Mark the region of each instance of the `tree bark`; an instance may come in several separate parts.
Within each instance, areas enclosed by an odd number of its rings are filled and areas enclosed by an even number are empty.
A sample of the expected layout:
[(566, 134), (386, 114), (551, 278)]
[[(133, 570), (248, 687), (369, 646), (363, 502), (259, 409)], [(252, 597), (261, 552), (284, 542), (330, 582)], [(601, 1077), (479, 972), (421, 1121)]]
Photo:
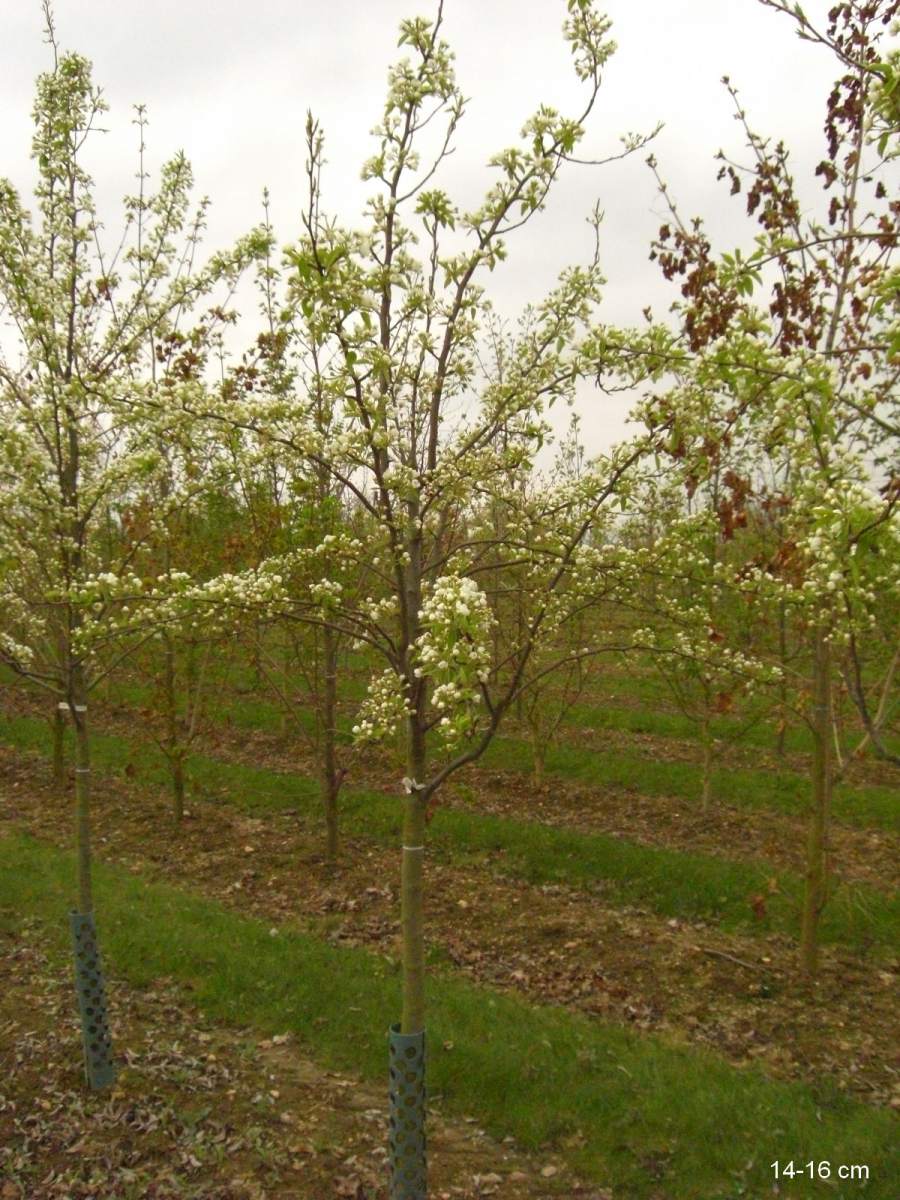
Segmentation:
[(184, 758), (180, 744), (177, 706), (175, 656), (172, 638), (165, 636), (164, 689), (166, 716), (167, 757), (169, 762), (173, 801), (173, 815), (177, 824), (183, 820), (184, 812), (185, 781), (184, 776)]
[(401, 1034), (419, 1033), (425, 1028), (424, 872), (425, 800), (415, 785), (421, 782), (425, 772), (424, 735), (414, 712), (409, 718), (408, 773), (413, 786), (405, 801), (401, 874), (401, 911), (403, 983)]
[(831, 757), (832, 707), (831, 653), (825, 630), (820, 627), (815, 634), (813, 686), (813, 729), (814, 749), (812, 766), (805, 891), (802, 921), (800, 955), (802, 972), (807, 979), (812, 979), (817, 972), (819, 953), (819, 926), (822, 912), (827, 901), (829, 868), (828, 859), (832, 781)]
[(176, 823), (182, 823), (184, 816), (186, 786), (185, 782), (184, 759), (182, 753), (177, 753), (172, 760), (171, 765), (173, 797), (173, 815)]
[[(401, 872), (401, 924), (403, 948), (403, 986), (401, 1034), (412, 1034), (425, 1031), (424, 861), (425, 818), (428, 795), (423, 788), (426, 772), (426, 692), (424, 680), (417, 679), (412, 669), (411, 656), (420, 632), (423, 575), (421, 534), (417, 533), (408, 542), (408, 561), (404, 575), (405, 622), (403, 648), (409, 691), (410, 710), (407, 720), (407, 772), (409, 780), (404, 812)], [(420, 518), (418, 503), (412, 500), (406, 507), (410, 525), (415, 530)]]
[[(284, 694), (286, 698), (291, 696), (293, 692), (293, 658), (290, 632), (285, 632), (285, 641), (282, 658), (282, 667), (284, 679)], [(283, 702), (280, 710), (279, 719), (279, 736), (282, 741), (287, 742), (292, 726), (289, 710)]]
[(73, 722), (75, 734), (76, 849), (78, 884), (79, 911), (83, 916), (93, 913), (91, 834), (90, 806), (91, 802), (91, 783), (90, 742), (88, 725), (87, 698), (83, 668), (79, 663), (70, 668), (70, 690)]
[(262, 688), (263, 682), (261, 640), (263, 627), (261, 621), (257, 620), (255, 623), (253, 643), (253, 667), (254, 677), (253, 688), (258, 692)]
[(57, 705), (54, 712), (52, 726), (53, 745), (52, 756), (53, 785), (57, 793), (62, 794), (65, 790), (66, 783), (65, 764), (65, 734), (66, 722), (64, 710)]
[(332, 866), (336, 865), (339, 848), (338, 797), (340, 779), (337, 764), (336, 738), (337, 734), (337, 658), (338, 654), (337, 637), (334, 630), (326, 624), (323, 629), (324, 686), (323, 691), (323, 738), (322, 755), (323, 789), (326, 831), (326, 853), (328, 863)]
[(780, 718), (777, 737), (776, 750), (779, 756), (783, 757), (785, 752), (788, 711), (787, 690), (788, 690), (786, 669), (787, 659), (787, 628), (786, 605), (783, 600), (779, 607), (779, 656), (781, 671), (779, 686), (780, 702)]
[(703, 750), (702, 761), (702, 779), (701, 806), (704, 814), (708, 813), (711, 802), (712, 774), (712, 745), (708, 717), (705, 717), (702, 724), (702, 746)]
[(543, 784), (545, 773), (546, 748), (542, 745), (535, 741), (533, 744), (533, 772), (532, 770), (533, 783), (536, 788), (540, 788)]

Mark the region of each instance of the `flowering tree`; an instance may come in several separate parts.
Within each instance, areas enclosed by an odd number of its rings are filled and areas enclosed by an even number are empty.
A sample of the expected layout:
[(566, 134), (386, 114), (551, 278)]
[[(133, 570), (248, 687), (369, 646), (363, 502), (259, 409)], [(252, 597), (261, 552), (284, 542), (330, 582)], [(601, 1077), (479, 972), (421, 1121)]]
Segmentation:
[[(735, 194), (746, 190), (748, 212), (760, 225), (753, 251), (715, 255), (700, 222), (684, 223), (661, 181), (671, 216), (653, 249), (667, 278), (681, 280), (680, 329), (674, 336), (658, 327), (622, 340), (616, 365), (627, 373), (640, 360), (659, 378), (668, 372), (680, 380), (671, 394), (652, 395), (640, 411), (660, 450), (691, 463), (685, 486), (710, 478), (724, 451), (742, 443), (756, 448), (749, 461), (774, 463), (774, 478), (790, 482), (790, 495), (771, 496), (782, 506), (778, 544), (760, 552), (736, 578), (749, 599), (789, 616), (802, 638), (806, 652), (790, 670), (793, 694), (811, 729), (814, 743), (801, 964), (807, 976), (817, 969), (819, 920), (829, 892), (827, 854), (831, 791), (838, 776), (833, 763), (833, 692), (842, 658), (865, 729), (864, 742), (878, 747), (897, 665), (892, 657), (867, 680), (858, 668), (860, 644), (879, 623), (877, 595), (895, 596), (898, 483), (896, 272), (889, 261), (897, 243), (900, 204), (889, 195), (883, 175), (895, 145), (896, 125), (885, 128), (887, 67), (878, 55), (879, 38), (900, 12), (897, 2), (840, 3), (831, 10), (827, 31), (818, 35), (798, 6), (763, 0), (768, 6), (792, 12), (802, 35), (826, 44), (838, 58), (841, 74), (828, 100), (825, 119), (826, 155), (816, 169), (828, 200), (826, 213), (805, 218), (784, 144), (773, 145), (752, 131), (731, 82), (725, 80), (753, 157), (749, 167), (722, 158), (721, 174)], [(724, 397), (717, 415), (707, 409), (709, 395)], [(766, 496), (762, 479), (754, 482), (758, 501)]]
[[(227, 526), (221, 521), (223, 503), (234, 489), (234, 476), (229, 459), (204, 430), (194, 427), (169, 429), (166, 441), (160, 443), (157, 469), (120, 506), (114, 534), (120, 555), (130, 556), (134, 575), (141, 580), (141, 590), (132, 601), (152, 590), (171, 592), (174, 578), (189, 577), (195, 580), (208, 578), (221, 569)], [(173, 819), (179, 824), (184, 817), (187, 782), (187, 758), (201, 729), (212, 682), (210, 668), (214, 648), (221, 659), (222, 640), (216, 641), (196, 625), (180, 629), (156, 627), (150, 611), (145, 628), (129, 626), (133, 605), (120, 604), (106, 627), (106, 639), (115, 644), (125, 632), (125, 640), (142, 642), (123, 665), (149, 688), (147, 731), (160, 748), (170, 771)]]
[[(579, 436), (579, 418), (573, 412), (567, 433), (560, 439), (550, 476), (513, 469), (500, 487), (493, 486), (472, 517), (470, 536), (482, 542), (485, 550), (474, 567), (493, 614), (491, 677), (496, 681), (507, 680), (518, 668), (525, 642), (524, 633), (535, 612), (540, 573), (534, 554), (553, 553), (552, 538), (560, 548), (592, 508), (594, 483)], [(529, 650), (529, 660), (513, 706), (514, 717), (529, 739), (532, 755), (532, 778), (536, 788), (543, 785), (547, 756), (568, 716), (582, 697), (597, 656), (609, 651), (606, 601), (610, 594), (609, 561), (594, 579), (581, 566), (595, 548), (614, 541), (614, 523), (606, 512), (590, 514), (590, 530), (583, 540), (543, 622), (540, 640)], [(518, 556), (509, 554), (511, 544), (532, 549)]]
[[(193, 265), (203, 225), (204, 204), (190, 221), (191, 168), (180, 153), (163, 168), (159, 189), (151, 194), (141, 162), (139, 194), (126, 199), (127, 230), (113, 255), (103, 248), (90, 177), (84, 165), (85, 147), (106, 104), (92, 82), (90, 64), (78, 54), (58, 52), (49, 7), (45, 8), (54, 68), (38, 78), (34, 110), (35, 218), (27, 211), (9, 181), (0, 181), (0, 301), (17, 343), (0, 358), (0, 399), (4, 436), (0, 444), (0, 595), (0, 659), (45, 692), (71, 717), (75, 733), (79, 913), (86, 921), (92, 916), (88, 694), (128, 648), (97, 650), (111, 612), (142, 585), (132, 569), (133, 548), (123, 539), (101, 539), (97, 531), (158, 471), (165, 424), (140, 421), (137, 402), (154, 384), (149, 361), (169, 378), (192, 372), (204, 335), (185, 339), (177, 329), (194, 303), (222, 281), (231, 286), (260, 241), (252, 238), (199, 269)], [(202, 328), (209, 332), (221, 319), (213, 313)], [(89, 1041), (85, 1026), (85, 1050), (91, 1083)], [(142, 141), (145, 118), (139, 113)]]
[(746, 645), (750, 620), (758, 615), (739, 593), (738, 578), (743, 565), (741, 557), (729, 553), (716, 513), (702, 510), (698, 513), (681, 513), (662, 528), (646, 558), (646, 568), (658, 581), (653, 600), (648, 610), (652, 622), (634, 630), (634, 645), (649, 652), (666, 680), (681, 712), (696, 724), (701, 747), (701, 803), (704, 813), (709, 810), (712, 794), (712, 770), (718, 745), (713, 736), (713, 718), (734, 710), (738, 696), (748, 696), (759, 683), (769, 683), (778, 678), (778, 668), (763, 661)]
[[(243, 363), (227, 386), (226, 402), (206, 416), (242, 426), (283, 454), (300, 458), (346, 492), (370, 523), (366, 543), (348, 533), (330, 534), (304, 553), (307, 567), (324, 567), (318, 585), (291, 596), (284, 564), (273, 558), (256, 571), (173, 597), (172, 613), (199, 606), (208, 614), (257, 599), (353, 638), (383, 659), (356, 722), (355, 736), (361, 743), (404, 729), (406, 746), (401, 891), (403, 962), (402, 1017), (394, 1035), (421, 1066), (425, 1018), (424, 857), (427, 815), (446, 779), (482, 754), (528, 678), (529, 663), (546, 630), (558, 624), (560, 599), (603, 505), (617, 494), (642, 448), (627, 446), (593, 465), (576, 487), (529, 497), (501, 539), (472, 519), (481, 503), (501, 491), (511, 472), (527, 472), (545, 436), (543, 411), (592, 372), (597, 348), (590, 327), (602, 280), (597, 261), (562, 271), (558, 284), (524, 321), (502, 376), (485, 377), (479, 366), (479, 340), (488, 309), (481, 281), (506, 255), (506, 238), (539, 213), (562, 167), (571, 160), (598, 92), (602, 70), (613, 50), (608, 25), (588, 0), (568, 0), (565, 34), (588, 96), (582, 114), (571, 119), (544, 105), (524, 124), (521, 142), (491, 158), (497, 179), (478, 208), (462, 213), (436, 182), (464, 111), (449, 48), (440, 35), (442, 18), (404, 20), (399, 41), (411, 54), (390, 70), (386, 104), (375, 134), (378, 146), (362, 172), (375, 186), (363, 230), (345, 229), (324, 215), (321, 202), (322, 140), (309, 122), (309, 194), (302, 238), (288, 253), (290, 301), (287, 336), (301, 330), (301, 362), (294, 367), (290, 387), (271, 387), (263, 394), (236, 386), (252, 364)], [(502, 671), (491, 670), (492, 612), (479, 578), (480, 567), (522, 557), (531, 568), (529, 612)], [(405, 1072), (394, 1091), (394, 1196), (424, 1196), (424, 1095), (419, 1074), (405, 1097)], [(367, 591), (354, 599), (338, 588), (339, 570), (369, 569)], [(444, 120), (432, 159), (421, 158), (426, 125), (431, 135)], [(320, 396), (328, 413), (327, 430), (310, 407)], [(646, 140), (631, 136), (621, 153), (628, 153)]]

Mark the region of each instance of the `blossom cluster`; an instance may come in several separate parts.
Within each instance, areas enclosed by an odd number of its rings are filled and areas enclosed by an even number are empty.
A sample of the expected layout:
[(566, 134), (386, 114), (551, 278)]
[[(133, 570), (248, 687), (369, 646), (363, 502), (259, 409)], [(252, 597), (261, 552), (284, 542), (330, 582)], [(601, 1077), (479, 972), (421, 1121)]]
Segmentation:
[(357, 744), (373, 743), (392, 735), (409, 712), (404, 680), (390, 667), (371, 678), (366, 696), (359, 710), (356, 724), (352, 728), (353, 737)]
[(491, 663), (491, 655), (488, 641), (495, 619), (489, 609), (485, 595), (471, 578), (450, 574), (440, 578), (423, 604), (421, 612), (423, 631), (416, 643), (414, 656), (416, 677), (428, 677), (435, 684), (431, 699), (440, 716), (436, 727), (444, 744), (451, 747), (475, 734), (483, 711), (483, 687), (488, 681)]

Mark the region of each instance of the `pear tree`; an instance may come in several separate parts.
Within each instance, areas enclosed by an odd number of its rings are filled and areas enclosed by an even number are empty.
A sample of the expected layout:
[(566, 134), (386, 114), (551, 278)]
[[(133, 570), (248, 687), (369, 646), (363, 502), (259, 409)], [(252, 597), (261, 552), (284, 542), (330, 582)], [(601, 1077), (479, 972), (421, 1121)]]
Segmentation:
[[(659, 181), (670, 213), (653, 249), (667, 278), (680, 284), (676, 331), (656, 328), (622, 336), (614, 369), (628, 373), (640, 361), (660, 379), (668, 373), (678, 380), (671, 394), (654, 392), (640, 411), (658, 449), (691, 464), (688, 472), (708, 478), (724, 449), (745, 442), (751, 463), (770, 463), (769, 483), (759, 474), (746, 481), (757, 503), (779, 502), (778, 541), (760, 549), (731, 580), (757, 608), (760, 623), (787, 618), (802, 648), (784, 676), (812, 735), (807, 861), (800, 958), (802, 971), (811, 979), (817, 970), (820, 918), (831, 890), (828, 854), (831, 794), (846, 765), (835, 762), (835, 687), (845, 677), (863, 727), (861, 743), (883, 756), (889, 753), (882, 736), (894, 705), (896, 674), (896, 615), (898, 476), (896, 269), (890, 259), (897, 246), (900, 205), (887, 185), (897, 128), (886, 126), (882, 38), (899, 14), (896, 1), (836, 4), (821, 34), (811, 26), (800, 6), (761, 0), (792, 15), (802, 36), (828, 47), (840, 72), (825, 106), (825, 155), (816, 169), (825, 203), (806, 205), (792, 173), (788, 149), (754, 132), (732, 81), (724, 80), (750, 152), (746, 165), (721, 154), (720, 176), (745, 203), (758, 228), (752, 247), (716, 253), (700, 220), (684, 221), (665, 184)], [(717, 416), (706, 409), (709, 394), (723, 396)]]
[(194, 305), (221, 287), (227, 295), (261, 244), (261, 235), (252, 235), (227, 252), (197, 266), (206, 202), (190, 213), (191, 169), (183, 154), (176, 154), (163, 168), (153, 191), (142, 159), (146, 116), (138, 111), (141, 151), (137, 193), (126, 198), (124, 236), (107, 248), (86, 159), (106, 105), (84, 57), (58, 50), (50, 8), (44, 5), (53, 66), (37, 79), (32, 152), (36, 173), (32, 211), (8, 180), (0, 180), (0, 302), (9, 331), (0, 358), (0, 602), (0, 659), (39, 690), (70, 720), (74, 730), (78, 907), (73, 919), (88, 1082), (99, 1087), (112, 1079), (108, 1032), (96, 1012), (102, 1008), (102, 979), (96, 954), (91, 873), (89, 695), (135, 644), (109, 642), (109, 618), (142, 588), (127, 540), (99, 536), (160, 469), (160, 444), (168, 438), (165, 420), (144, 420), (140, 398), (157, 387), (150, 364), (157, 361), (174, 378), (192, 373), (204, 332), (210, 336), (226, 315), (218, 305), (196, 325), (193, 343), (178, 332)]
[[(424, 1197), (425, 859), (428, 820), (446, 780), (482, 755), (528, 680), (529, 666), (544, 634), (564, 620), (569, 580), (596, 576), (587, 559), (591, 530), (626, 487), (644, 443), (626, 444), (593, 463), (578, 483), (525, 498), (498, 547), (496, 530), (476, 528), (478, 507), (502, 491), (511, 471), (528, 473), (543, 442), (547, 407), (572, 398), (578, 381), (591, 378), (596, 368), (595, 312), (602, 283), (598, 260), (567, 268), (521, 327), (503, 376), (484, 376), (479, 353), (488, 321), (487, 277), (503, 260), (515, 231), (539, 216), (560, 173), (575, 157), (611, 54), (610, 25), (587, 0), (568, 0), (564, 32), (587, 97), (581, 112), (570, 118), (543, 104), (524, 124), (520, 141), (490, 159), (495, 179), (478, 207), (462, 211), (440, 184), (466, 105), (454, 75), (452, 51), (441, 36), (442, 5), (433, 21), (417, 18), (401, 23), (400, 43), (409, 54), (389, 71), (387, 97), (363, 176), (374, 188), (361, 229), (347, 228), (325, 214), (322, 186), (323, 141), (310, 139), (309, 186), (302, 237), (285, 253), (293, 314), (307, 344), (305, 370), (296, 365), (290, 387), (232, 392), (216, 409), (197, 395), (191, 411), (238, 425), (325, 475), (369, 521), (364, 545), (352, 532), (329, 534), (305, 553), (310, 564), (318, 553), (325, 572), (317, 585), (293, 596), (278, 558), (251, 572), (185, 591), (172, 599), (173, 620), (192, 605), (209, 618), (246, 603), (290, 604), (296, 614), (327, 623), (380, 659), (355, 726), (361, 744), (403, 731), (401, 890), (402, 1000), (400, 1019), (392, 1032), (392, 1196)], [(492, 612), (478, 569), (522, 557), (530, 570), (528, 615), (501, 671), (492, 670)], [(338, 559), (368, 566), (369, 587), (353, 598), (336, 590)], [(326, 395), (330, 412), (327, 433), (310, 414), (310, 397)], [(630, 153), (647, 139), (630, 135), (616, 157)]]

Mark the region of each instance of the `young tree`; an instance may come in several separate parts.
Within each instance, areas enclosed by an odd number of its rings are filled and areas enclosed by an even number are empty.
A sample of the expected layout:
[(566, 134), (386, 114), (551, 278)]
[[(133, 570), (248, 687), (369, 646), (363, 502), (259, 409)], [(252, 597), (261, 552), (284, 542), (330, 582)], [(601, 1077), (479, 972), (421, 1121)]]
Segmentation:
[(644, 608), (651, 622), (634, 632), (635, 645), (649, 652), (666, 681), (680, 711), (696, 725), (701, 748), (701, 808), (706, 815), (712, 802), (712, 771), (720, 746), (713, 733), (715, 717), (737, 710), (739, 699), (747, 697), (759, 683), (773, 682), (778, 671), (766, 664), (746, 645), (748, 629), (754, 616), (738, 586), (744, 560), (734, 553), (720, 522), (721, 510), (702, 509), (694, 513), (682, 512), (661, 525), (648, 555), (646, 568), (658, 581), (653, 602)]
[[(541, 473), (512, 469), (502, 487), (491, 486), (490, 499), (473, 514), (474, 524), (469, 536), (481, 539), (493, 550), (474, 567), (493, 614), (492, 675), (497, 680), (509, 677), (516, 669), (524, 641), (523, 634), (533, 613), (533, 565), (527, 556), (509, 559), (510, 538), (524, 545), (535, 545), (542, 531), (527, 524), (528, 515), (540, 520), (551, 488), (561, 499), (566, 524), (580, 514), (574, 496), (587, 471), (577, 414), (572, 413), (567, 433), (560, 440), (549, 479)], [(584, 694), (605, 629), (599, 607), (603, 589), (599, 580), (593, 588), (574, 575), (559, 589), (567, 595), (559, 610), (560, 621), (551, 632), (549, 619), (545, 624), (540, 644), (531, 651), (526, 686), (518, 689), (513, 716), (530, 741), (532, 756), (532, 781), (537, 789), (543, 786), (547, 757), (565, 722)], [(584, 546), (611, 541), (612, 522), (596, 519)], [(494, 352), (501, 370), (504, 358), (494, 343)], [(512, 438), (507, 436), (501, 442), (508, 451)], [(590, 491), (583, 494), (584, 503), (590, 505)], [(512, 345), (508, 358), (516, 352)]]
[[(800, 954), (803, 973), (812, 978), (817, 968), (819, 920), (828, 895), (830, 800), (836, 778), (832, 754), (834, 695), (840, 656), (850, 653), (877, 620), (878, 591), (891, 596), (896, 585), (895, 535), (900, 488), (897, 483), (898, 441), (897, 384), (900, 373), (895, 272), (890, 261), (897, 242), (900, 205), (885, 185), (885, 170), (895, 144), (896, 127), (884, 128), (886, 68), (879, 55), (879, 40), (900, 12), (897, 0), (836, 4), (824, 34), (815, 33), (799, 6), (764, 0), (767, 5), (793, 14), (802, 35), (828, 45), (839, 61), (840, 75), (828, 99), (825, 118), (826, 154), (816, 171), (827, 196), (826, 212), (803, 204), (790, 171), (788, 151), (753, 132), (733, 86), (726, 80), (753, 159), (747, 167), (719, 156), (733, 195), (746, 190), (748, 212), (760, 225), (754, 250), (716, 256), (699, 220), (686, 225), (661, 183), (671, 214), (653, 250), (668, 279), (681, 279), (680, 337), (657, 330), (624, 341), (619, 367), (643, 358), (660, 374), (673, 369), (689, 382), (671, 397), (652, 397), (642, 411), (649, 426), (666, 429), (657, 445), (690, 457), (705, 478), (723, 450), (739, 437), (755, 444), (792, 488), (784, 503), (780, 544), (748, 566), (743, 585), (761, 602), (767, 597), (802, 632), (806, 654), (791, 672), (794, 694), (813, 734), (806, 884)], [(870, 684), (877, 702), (863, 702), (860, 711), (886, 720), (894, 668), (891, 662)], [(703, 417), (703, 395), (710, 389), (731, 399), (712, 426)], [(859, 564), (866, 560), (877, 574), (878, 586), (862, 582)], [(878, 745), (879, 731), (874, 724), (865, 741)], [(859, 705), (864, 688), (850, 692)]]
[[(522, 328), (502, 379), (485, 380), (479, 373), (477, 350), (488, 307), (480, 280), (506, 256), (506, 239), (540, 212), (564, 164), (573, 160), (612, 48), (608, 24), (587, 0), (569, 0), (564, 32), (588, 96), (582, 113), (572, 120), (544, 105), (524, 124), (522, 141), (491, 158), (498, 177), (478, 209), (462, 213), (436, 183), (464, 110), (449, 48), (440, 35), (442, 18), (404, 20), (399, 41), (411, 54), (390, 70), (387, 100), (364, 176), (376, 186), (363, 231), (344, 230), (321, 210), (322, 144), (310, 124), (310, 193), (301, 241), (289, 253), (292, 306), (307, 340), (305, 375), (297, 371), (289, 394), (231, 396), (214, 419), (242, 423), (286, 454), (297, 455), (353, 497), (371, 524), (366, 545), (350, 534), (326, 536), (317, 551), (329, 572), (306, 597), (290, 596), (277, 559), (242, 580), (222, 581), (173, 601), (173, 613), (193, 604), (209, 611), (260, 596), (361, 642), (382, 659), (354, 731), (360, 742), (405, 729), (406, 765), (401, 871), (402, 1015), (392, 1034), (393, 1197), (424, 1197), (425, 849), (427, 816), (447, 778), (481, 755), (528, 680), (529, 664), (545, 633), (559, 628), (569, 579), (578, 570), (586, 540), (606, 503), (618, 494), (643, 447), (629, 445), (596, 462), (577, 485), (525, 498), (498, 546), (496, 532), (471, 530), (471, 515), (515, 473), (528, 471), (544, 438), (543, 413), (556, 399), (572, 397), (576, 382), (593, 374), (598, 347), (590, 329), (602, 282), (597, 261), (567, 270)], [(502, 671), (491, 673), (491, 609), (477, 579), (482, 562), (494, 563), (522, 558), (529, 565), (527, 618)], [(351, 570), (368, 563), (370, 591), (352, 601), (336, 590), (332, 577), (339, 555)], [(310, 413), (310, 399), (323, 391), (333, 412), (326, 437)], [(423, 148), (443, 117), (433, 158), (420, 157)], [(630, 137), (621, 153), (629, 153), (647, 139)], [(425, 255), (413, 254), (420, 235)]]
[[(114, 543), (120, 554), (128, 554), (144, 591), (157, 587), (170, 592), (173, 578), (189, 573), (192, 579), (207, 579), (222, 568), (224, 528), (218, 518), (222, 500), (233, 488), (233, 475), (227, 457), (200, 429), (172, 429), (168, 440), (159, 446), (159, 461), (154, 475), (119, 508)], [(200, 732), (213, 683), (211, 668), (214, 656), (220, 660), (223, 646), (193, 627), (180, 631), (165, 629), (158, 631), (129, 657), (124, 667), (149, 690), (145, 710), (148, 716), (147, 730), (162, 752), (170, 771), (173, 819), (179, 824), (184, 816), (187, 785), (187, 760), (194, 742)]]
[[(38, 78), (34, 109), (35, 217), (31, 215), (8, 180), (0, 181), (0, 302), (16, 341), (0, 358), (0, 485), (3, 501), (0, 507), (0, 659), (43, 691), (71, 718), (75, 733), (76, 827), (79, 908), (72, 917), (77, 949), (95, 955), (91, 877), (89, 693), (127, 650), (120, 646), (101, 657), (95, 645), (122, 596), (140, 587), (124, 540), (112, 562), (97, 526), (157, 471), (165, 423), (146, 424), (137, 419), (135, 403), (152, 386), (148, 361), (167, 339), (178, 338), (177, 325), (195, 302), (223, 281), (229, 287), (258, 247), (260, 237), (248, 239), (198, 270), (193, 264), (202, 231), (205, 203), (189, 221), (191, 170), (180, 153), (163, 168), (158, 192), (150, 194), (141, 158), (139, 195), (128, 197), (125, 235), (112, 255), (104, 249), (84, 150), (106, 106), (83, 56), (58, 52), (49, 5), (44, 6), (54, 67)], [(108, 1083), (113, 1073), (102, 1024), (88, 1019), (92, 993), (88, 976), (79, 968), (86, 1069), (92, 1087)], [(176, 356), (186, 371), (189, 347)]]

